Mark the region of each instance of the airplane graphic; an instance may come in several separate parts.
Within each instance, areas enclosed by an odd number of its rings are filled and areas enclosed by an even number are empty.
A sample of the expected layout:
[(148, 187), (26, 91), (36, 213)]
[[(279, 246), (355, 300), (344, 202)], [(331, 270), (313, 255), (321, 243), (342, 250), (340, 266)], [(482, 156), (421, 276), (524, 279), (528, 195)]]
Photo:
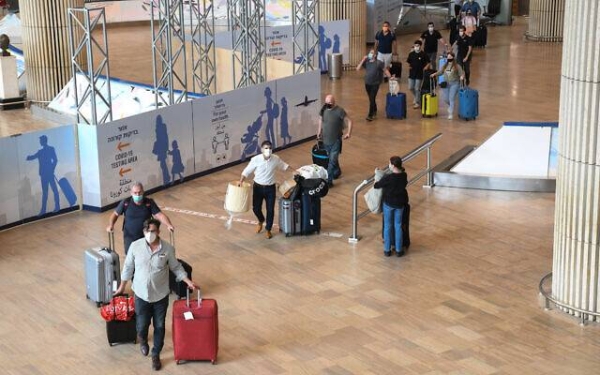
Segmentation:
[(318, 101), (318, 99), (309, 100), (307, 96), (306, 95), (304, 101), (300, 103), (295, 105), (296, 107), (303, 106), (307, 107), (310, 104), (314, 102)]

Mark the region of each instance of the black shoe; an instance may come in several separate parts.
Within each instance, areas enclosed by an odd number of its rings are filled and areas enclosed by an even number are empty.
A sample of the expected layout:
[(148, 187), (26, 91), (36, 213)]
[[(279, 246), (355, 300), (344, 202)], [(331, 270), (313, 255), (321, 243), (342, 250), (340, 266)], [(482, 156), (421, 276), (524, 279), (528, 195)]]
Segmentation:
[(386, 257), (390, 257), (391, 255), (391, 251), (385, 252), (384, 250), (384, 256)]
[(331, 188), (334, 186), (333, 182), (331, 181), (328, 182), (328, 187)]
[(162, 364), (159, 356), (157, 354), (156, 356), (152, 356), (152, 368), (154, 371), (158, 371), (162, 368)]
[(373, 121), (373, 117), (371, 116), (367, 116), (366, 119), (366, 121)]
[(401, 257), (405, 255), (405, 252), (403, 251), (399, 251), (401, 252), (396, 252), (396, 256), (399, 257)]
[(148, 343), (141, 340), (140, 341), (140, 351), (143, 356), (148, 356), (149, 352), (149, 347)]

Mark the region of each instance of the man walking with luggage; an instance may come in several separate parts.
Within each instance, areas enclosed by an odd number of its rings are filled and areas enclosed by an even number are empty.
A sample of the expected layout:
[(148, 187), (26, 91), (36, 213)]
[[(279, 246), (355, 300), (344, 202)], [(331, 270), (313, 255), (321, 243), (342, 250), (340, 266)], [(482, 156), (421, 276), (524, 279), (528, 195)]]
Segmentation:
[(361, 60), (356, 69), (358, 71), (364, 66), (366, 72), (364, 78), (366, 91), (369, 99), (369, 110), (366, 119), (368, 121), (372, 121), (377, 113), (376, 97), (384, 75), (389, 78), (391, 76), (389, 71), (381, 61), (377, 60), (375, 50), (373, 49)]
[(396, 48), (396, 39), (395, 35), (391, 30), (390, 23), (387, 21), (385, 21), (382, 26), (382, 30), (376, 33), (375, 38), (375, 42), (374, 49), (377, 53), (377, 59), (385, 64), (385, 68), (389, 68), (391, 64), (393, 55), (397, 55)]
[(417, 109), (421, 107), (421, 84), (423, 80), (423, 72), (427, 65), (429, 65), (429, 59), (426, 53), (421, 50), (422, 44), (421, 40), (416, 40), (413, 47), (413, 51), (408, 54), (407, 62), (410, 66), (408, 82), (408, 88), (413, 94), (413, 108)]
[(128, 282), (136, 271), (132, 287), (135, 297), (136, 328), (142, 355), (147, 356), (150, 351), (148, 343), (148, 332), (151, 320), (154, 328), (152, 353), (152, 369), (156, 371), (160, 370), (162, 366), (160, 354), (164, 344), (166, 315), (169, 304), (169, 270), (176, 275), (176, 280), (185, 282), (192, 291), (197, 288), (194, 282), (188, 278), (184, 268), (176, 258), (175, 249), (170, 244), (159, 237), (160, 231), (160, 221), (151, 218), (143, 222), (143, 238), (133, 242), (126, 257), (121, 277), (121, 283), (115, 294), (120, 294), (124, 292)]
[(144, 196), (144, 190), (143, 185), (139, 182), (134, 182), (130, 190), (131, 196), (121, 201), (109, 219), (109, 223), (106, 230), (111, 233), (114, 229), (114, 226), (120, 215), (124, 216), (123, 228), (124, 246), (124, 252), (126, 256), (131, 243), (144, 237), (143, 229), (143, 225), (146, 220), (154, 217), (168, 227), (169, 231), (173, 232), (174, 228), (169, 219), (159, 208), (153, 200)]
[(443, 38), (439, 31), (435, 30), (433, 22), (428, 22), (428, 30), (423, 32), (420, 38), (424, 46), (424, 51), (427, 55), (431, 64), (435, 67), (437, 59), (438, 45), (439, 41), (441, 41), (447, 49), (448, 45)]
[[(317, 134), (317, 138), (322, 138), (324, 147), (328, 151), (329, 157), (329, 162), (327, 170), (328, 174), (328, 183), (329, 187), (333, 187), (333, 180), (341, 177), (341, 171), (339, 163), (339, 155), (341, 151), (342, 143), (342, 139), (350, 139), (352, 131), (352, 121), (347, 115), (345, 110), (336, 104), (335, 98), (332, 94), (328, 94), (325, 99), (325, 104), (321, 110), (319, 116), (319, 120)], [(343, 133), (345, 126), (347, 130), (346, 134)]]
[(464, 72), (465, 78), (465, 83), (468, 87), (470, 83), (470, 65), (473, 47), (472, 46), (472, 40), (466, 33), (466, 27), (461, 25), (459, 28), (459, 37), (455, 43), (457, 47), (458, 52), (456, 56), (457, 62), (460, 65)]
[(271, 240), (276, 197), (275, 173), (277, 169), (285, 171), (290, 167), (277, 156), (272, 154), (272, 143), (266, 139), (261, 145), (261, 154), (252, 157), (249, 164), (242, 172), (238, 186), (240, 186), (244, 180), (254, 173), (253, 193), (253, 211), (259, 222), (257, 226), (256, 233), (260, 233), (265, 223), (265, 217), (262, 211), (262, 205), (264, 200), (266, 203), (266, 238)]

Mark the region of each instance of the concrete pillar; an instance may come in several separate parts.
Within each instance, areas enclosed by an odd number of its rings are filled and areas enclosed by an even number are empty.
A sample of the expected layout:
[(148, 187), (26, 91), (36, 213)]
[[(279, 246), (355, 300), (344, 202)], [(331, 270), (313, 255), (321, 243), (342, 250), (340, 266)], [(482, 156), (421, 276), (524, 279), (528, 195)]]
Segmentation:
[[(529, 16), (528, 29), (525, 34), (525, 37), (530, 40), (546, 42), (559, 42), (563, 40), (563, 23), (565, 12), (565, 6), (566, 0), (531, 0), (529, 6)], [(572, 0), (568, 2), (574, 2)], [(585, 3), (588, 1), (582, 1)]]
[(320, 22), (350, 19), (350, 61), (344, 61), (344, 65), (356, 66), (361, 60), (364, 55), (366, 47), (366, 42), (367, 22), (366, 18), (367, 12), (366, 0), (319, 0)]
[(24, 55), (27, 72), (27, 96), (30, 101), (50, 101), (66, 84), (72, 76), (70, 53), (69, 49), (68, 8), (82, 8), (85, 0), (21, 0), (19, 5), (22, 25), (22, 32)]
[[(600, 3), (596, 0), (567, 1), (565, 9), (565, 27), (563, 48), (559, 127), (559, 156), (556, 197), (552, 289), (553, 297), (559, 301), (573, 307), (593, 312), (600, 313), (600, 240), (600, 46), (596, 36), (600, 31)], [(577, 311), (565, 309), (570, 315), (581, 316)]]

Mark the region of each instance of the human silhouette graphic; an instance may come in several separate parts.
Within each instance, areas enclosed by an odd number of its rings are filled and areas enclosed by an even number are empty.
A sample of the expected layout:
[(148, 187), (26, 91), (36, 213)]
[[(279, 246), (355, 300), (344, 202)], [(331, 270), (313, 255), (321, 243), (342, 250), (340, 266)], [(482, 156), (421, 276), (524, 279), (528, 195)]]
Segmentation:
[(247, 127), (247, 132), (243, 135), (241, 139), (241, 143), (245, 145), (242, 153), (241, 160), (245, 160), (248, 156), (253, 156), (260, 151), (259, 142), (258, 143), (259, 137), (258, 133), (262, 126), (262, 114), (252, 124)]
[(266, 99), (266, 109), (260, 112), (267, 115), (267, 119), (265, 131), (265, 139), (269, 141), (274, 147), (278, 146), (276, 144), (274, 130), (274, 121), (279, 115), (279, 107), (277, 103), (273, 100), (272, 96), (272, 92), (270, 87), (266, 87), (264, 91), (264, 95)]
[(320, 25), (318, 29), (319, 31), (319, 42), (320, 46), (319, 51), (319, 67), (323, 73), (328, 70), (327, 62), (326, 58), (327, 54), (327, 50), (332, 47), (332, 43), (331, 39), (326, 36), (324, 27)]
[(334, 34), (333, 39), (334, 40), (333, 44), (332, 53), (340, 53), (340, 38), (338, 34)]
[(55, 171), (57, 163), (57, 156), (54, 148), (48, 145), (48, 139), (46, 135), (39, 136), (39, 141), (42, 148), (34, 154), (27, 156), (26, 160), (30, 161), (38, 158), (39, 166), (39, 172), (42, 190), (42, 205), (39, 216), (45, 215), (46, 211), (48, 195), (48, 185), (52, 189), (55, 207), (53, 212), (58, 212), (60, 209), (60, 205), (58, 189), (56, 184)]
[(284, 96), (281, 99), (281, 103), (280, 126), (280, 134), (283, 139), (283, 146), (284, 146), (291, 142), (292, 137), (289, 133), (288, 112), (288, 107), (287, 100)]
[(155, 131), (156, 139), (154, 143), (152, 153), (157, 156), (157, 161), (159, 162), (163, 177), (163, 185), (168, 185), (170, 181), (170, 175), (168, 169), (166, 160), (169, 149), (169, 142), (166, 123), (164, 123), (161, 115), (158, 115), (156, 119), (156, 124)]
[(183, 176), (184, 166), (182, 162), (180, 151), (178, 147), (178, 143), (175, 139), (172, 142), (172, 150), (167, 152), (172, 156), (172, 167), (171, 171), (173, 184), (176, 179), (176, 175), (179, 175), (180, 182), (183, 182)]

